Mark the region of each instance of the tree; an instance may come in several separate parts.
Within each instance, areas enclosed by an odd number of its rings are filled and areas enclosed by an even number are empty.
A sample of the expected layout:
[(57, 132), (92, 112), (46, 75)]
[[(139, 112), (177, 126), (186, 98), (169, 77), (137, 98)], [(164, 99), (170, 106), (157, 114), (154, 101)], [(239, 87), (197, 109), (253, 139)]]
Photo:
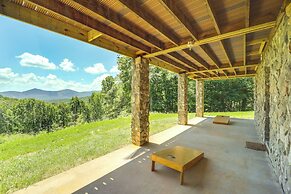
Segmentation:
[(73, 122), (77, 122), (78, 118), (80, 115), (82, 111), (82, 104), (78, 97), (72, 97), (70, 103), (70, 107), (72, 115), (72, 120)]
[(103, 115), (103, 106), (102, 108), (103, 100), (103, 94), (100, 92), (96, 92), (92, 93), (92, 94), (89, 99), (90, 110), (93, 122), (94, 121), (101, 120)]
[(57, 114), (56, 118), (57, 116), (57, 121), (56, 121), (59, 127), (63, 128), (67, 126), (69, 126), (69, 124), (71, 121), (70, 107), (67, 103), (61, 103), (57, 105), (57, 109), (56, 114)]

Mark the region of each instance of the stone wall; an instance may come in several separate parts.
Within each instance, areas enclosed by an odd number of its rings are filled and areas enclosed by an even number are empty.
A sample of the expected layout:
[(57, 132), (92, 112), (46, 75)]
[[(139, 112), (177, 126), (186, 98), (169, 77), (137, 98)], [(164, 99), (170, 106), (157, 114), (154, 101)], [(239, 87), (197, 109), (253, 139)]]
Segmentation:
[(131, 127), (132, 143), (139, 146), (144, 144), (149, 141), (149, 61), (141, 57), (137, 57), (133, 66), (132, 75), (132, 114)]
[(276, 175), (277, 175), (279, 182), (286, 194), (287, 193), (291, 193), (291, 153), (290, 149), (291, 131), (291, 55), (289, 49), (291, 36), (287, 34), (291, 27), (288, 24), (288, 17), (284, 16), (274, 36), (268, 45), (262, 57), (262, 62), (257, 70), (255, 92), (255, 118), (256, 128), (261, 136), (261, 140), (266, 143), (270, 160)]

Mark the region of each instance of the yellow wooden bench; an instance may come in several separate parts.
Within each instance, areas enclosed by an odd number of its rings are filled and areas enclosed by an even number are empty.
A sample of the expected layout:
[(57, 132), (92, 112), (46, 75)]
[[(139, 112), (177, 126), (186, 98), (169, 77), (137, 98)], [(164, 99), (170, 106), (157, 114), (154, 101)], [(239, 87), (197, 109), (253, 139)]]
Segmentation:
[(160, 151), (152, 154), (151, 157), (152, 162), (152, 166), (151, 170), (155, 172), (155, 162), (156, 162), (180, 172), (180, 183), (182, 186), (184, 177), (184, 171), (190, 168), (198, 162), (204, 157), (204, 153), (200, 151), (180, 146), (176, 146), (176, 147), (171, 148)]

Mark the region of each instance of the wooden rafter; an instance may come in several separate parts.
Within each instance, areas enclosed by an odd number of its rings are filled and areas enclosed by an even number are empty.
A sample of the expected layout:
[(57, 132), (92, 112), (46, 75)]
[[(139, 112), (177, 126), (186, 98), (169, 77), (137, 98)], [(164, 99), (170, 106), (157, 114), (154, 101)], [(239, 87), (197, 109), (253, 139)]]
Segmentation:
[[(249, 27), (250, 21), (250, 0), (245, 0), (246, 4), (246, 6), (245, 13), (246, 11), (245, 20), (245, 27)], [(245, 66), (247, 63), (247, 36), (246, 33), (243, 37), (243, 47), (245, 48), (243, 48), (244, 64)], [(245, 74), (247, 74), (247, 67), (245, 67)]]
[[(150, 14), (149, 12), (145, 10), (140, 8), (139, 3), (138, 1), (124, 0), (119, 0), (120, 4), (121, 2), (122, 4), (133, 12), (140, 17), (154, 28), (161, 34), (172, 42), (174, 45), (178, 46), (180, 43), (180, 41), (179, 37), (164, 25)], [(193, 55), (188, 54), (192, 51), (185, 51), (186, 54), (192, 57), (195, 61), (197, 63), (202, 66), (203, 66), (207, 69), (209, 66), (210, 65), (205, 65), (204, 60), (202, 61), (201, 62), (200, 58), (193, 58)]]
[(269, 22), (262, 24), (257, 25), (230, 32), (229, 32), (219, 35), (192, 42), (193, 43), (182, 44), (182, 45), (166, 49), (162, 51), (159, 51), (154, 53), (148, 54), (143, 57), (148, 58), (173, 52), (193, 47), (199, 46), (201, 45), (219, 41), (222, 40), (231, 38), (244, 35), (246, 34), (264, 30), (272, 28), (275, 26), (275, 21), (271, 22)]
[(45, 0), (47, 1), (39, 0), (29, 0), (29, 2), (31, 2), (37, 5), (45, 8), (63, 16), (67, 18), (75, 21), (81, 24), (89, 27), (93, 29), (111, 37), (122, 42), (132, 46), (136, 48), (146, 52), (146, 53), (150, 53), (151, 52), (151, 48), (128, 36), (106, 25), (91, 17), (90, 17), (83, 13), (78, 11), (71, 7), (67, 6), (61, 2), (53, 0)]
[(247, 46), (250, 46), (260, 44), (263, 42), (267, 42), (267, 39), (265, 38), (260, 38), (262, 39), (257, 39), (250, 41), (247, 42)]
[[(193, 40), (197, 41), (198, 40), (197, 36), (198, 38), (197, 32), (195, 31), (193, 23), (189, 21), (189, 20), (180, 9), (176, 4), (176, 1), (168, 0), (160, 0), (160, 3), (170, 12), (172, 16), (174, 16), (179, 23), (185, 28), (193, 39)], [(205, 45), (200, 45), (202, 46), (199, 46), (202, 50), (213, 62), (218, 69), (219, 67), (219, 61), (213, 52)], [(191, 51), (187, 50), (186, 53), (191, 56)], [(192, 58), (197, 59), (196, 57), (192, 57)]]
[(250, 64), (246, 65), (242, 64), (243, 65), (237, 65), (230, 67), (220, 67), (218, 70), (217, 68), (206, 70), (200, 70), (192, 72), (189, 72), (189, 74), (198, 73), (202, 73), (214, 71), (225, 70), (232, 70), (236, 68), (252, 67), (256, 67), (260, 64)]
[[(88, 0), (74, 0), (74, 2), (75, 2), (84, 7), (85, 7), (104, 19), (113, 23), (117, 25), (138, 37), (144, 41), (150, 44), (157, 49), (162, 50), (165, 48), (163, 43), (154, 36), (148, 33), (138, 26), (129, 21), (122, 18), (122, 15), (101, 4), (100, 2), (92, 0), (86, 1)], [(174, 57), (178, 60), (179, 60), (179, 63), (182, 63), (191, 68), (197, 69), (198, 68), (195, 64), (188, 60), (186, 61), (182, 56), (177, 53), (171, 53), (170, 55)]]
[[(218, 35), (221, 34), (221, 31), (219, 26), (218, 23), (214, 9), (210, 3), (209, 4), (209, 0), (206, 0), (206, 6), (214, 24), (214, 26)], [(232, 67), (232, 63), (226, 49), (226, 47), (222, 39), (220, 42), (219, 40), (219, 43), (230, 66)], [(227, 73), (224, 71), (223, 71), (225, 74), (227, 77)], [(235, 74), (236, 74), (236, 70), (234, 69)]]
[[(0, 14), (34, 25), (47, 30), (67, 36), (88, 43), (88, 42), (87, 31), (76, 27), (70, 24), (65, 22), (43, 14), (17, 4), (7, 0), (0, 0)], [(105, 39), (102, 36), (90, 42), (89, 43), (93, 45), (102, 47), (115, 52), (132, 57), (136, 54), (126, 48), (118, 47), (113, 43)]]
[[(147, 46), (132, 38), (131, 37), (121, 33), (114, 29), (83, 13), (78, 11), (73, 8), (68, 6), (64, 6), (62, 2), (51, 0), (44, 1), (40, 0), (33, 0), (29, 1), (37, 5), (45, 8), (63, 16), (67, 18), (78, 22), (83, 25), (87, 26), (103, 34), (105, 34), (124, 43), (125, 43), (130, 46), (132, 46), (144, 52), (145, 53), (149, 53), (151, 52), (151, 48)], [(178, 67), (183, 70), (189, 70), (189, 68), (185, 67), (179, 63), (177, 62), (176, 61), (177, 68)], [(58, 8), (62, 7), (62, 9)], [(165, 58), (167, 57), (162, 57)]]
[(88, 38), (88, 42), (90, 42), (94, 40), (102, 35), (103, 34), (95, 30), (90, 30), (87, 34)]
[(190, 77), (190, 78), (195, 79), (208, 79), (206, 80), (212, 79), (210, 80), (225, 79), (233, 78), (242, 77), (252, 77), (256, 75), (256, 71), (254, 70), (250, 70), (252, 71), (248, 71), (246, 75), (245, 72), (246, 71), (238, 71), (236, 75), (235, 74), (226, 76), (220, 76), (219, 78), (214, 76), (206, 77), (201, 76), (197, 76), (195, 75)]

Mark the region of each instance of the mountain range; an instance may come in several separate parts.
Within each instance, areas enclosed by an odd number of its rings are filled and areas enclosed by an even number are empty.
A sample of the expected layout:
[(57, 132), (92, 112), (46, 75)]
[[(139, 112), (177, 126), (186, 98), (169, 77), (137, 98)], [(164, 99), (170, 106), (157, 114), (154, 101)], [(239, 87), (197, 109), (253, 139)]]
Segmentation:
[(33, 98), (46, 101), (58, 100), (67, 99), (71, 98), (75, 96), (80, 97), (85, 97), (90, 96), (93, 92), (94, 91), (83, 92), (79, 92), (72, 90), (68, 89), (56, 91), (48, 91), (35, 88), (33, 89), (21, 92), (16, 91), (12, 91), (0, 92), (0, 95), (7, 97), (20, 99), (27, 98)]

